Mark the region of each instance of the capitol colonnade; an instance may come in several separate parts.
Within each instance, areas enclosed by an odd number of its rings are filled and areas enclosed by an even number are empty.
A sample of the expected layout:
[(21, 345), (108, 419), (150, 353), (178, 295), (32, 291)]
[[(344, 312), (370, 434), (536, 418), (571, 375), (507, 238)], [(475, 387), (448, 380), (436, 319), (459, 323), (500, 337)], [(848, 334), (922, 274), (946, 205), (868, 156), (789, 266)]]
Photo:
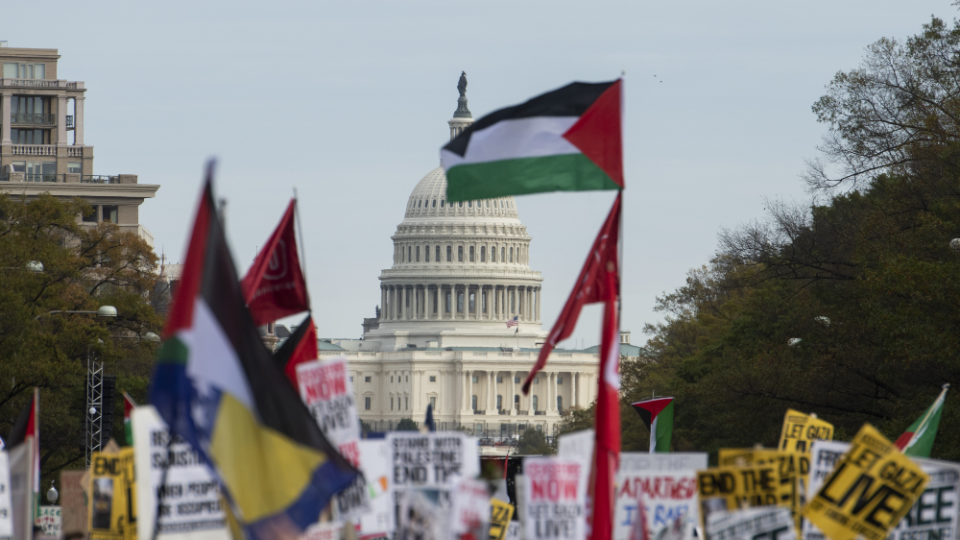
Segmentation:
[(487, 284), (483, 283), (423, 284), (405, 284), (381, 285), (381, 310), (380, 321), (453, 320), (469, 320), (506, 321), (516, 316), (520, 322), (540, 322), (540, 287), (520, 284), (514, 285)]

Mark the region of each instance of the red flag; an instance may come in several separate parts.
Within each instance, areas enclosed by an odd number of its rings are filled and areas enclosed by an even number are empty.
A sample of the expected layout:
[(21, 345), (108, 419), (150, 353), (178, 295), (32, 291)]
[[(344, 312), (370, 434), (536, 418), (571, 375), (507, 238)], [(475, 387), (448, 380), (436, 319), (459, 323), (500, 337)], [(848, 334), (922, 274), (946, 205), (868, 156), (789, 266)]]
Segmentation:
[(592, 538), (607, 540), (612, 538), (615, 495), (615, 478), (618, 467), (620, 444), (619, 392), (620, 386), (619, 367), (619, 331), (617, 302), (618, 278), (615, 266), (609, 264), (605, 273), (605, 291), (611, 291), (612, 296), (605, 301), (599, 372), (599, 386), (595, 412), (594, 495), (592, 530)]
[(319, 357), (317, 343), (317, 336), (315, 326), (312, 320), (312, 315), (308, 315), (306, 319), (298, 326), (296, 330), (284, 343), (274, 355), (274, 360), (278, 367), (284, 372), (295, 388), (299, 389), (296, 373), (296, 366), (302, 363), (315, 360)]
[[(619, 291), (617, 246), (619, 237), (619, 228), (621, 201), (619, 192), (611, 210), (594, 243), (582, 270), (566, 303), (557, 321), (540, 351), (538, 359), (525, 380), (522, 387), (523, 393), (527, 396), (534, 377), (544, 367), (551, 352), (557, 343), (571, 336), (583, 305), (601, 302), (615, 301)], [(611, 291), (604, 276), (608, 273), (612, 274), (615, 288)]]
[(281, 221), (241, 282), (244, 296), (254, 320), (258, 326), (263, 325), (289, 315), (309, 310), (309, 301), (306, 284), (301, 268), (297, 250), (294, 223), (296, 200), (292, 199)]

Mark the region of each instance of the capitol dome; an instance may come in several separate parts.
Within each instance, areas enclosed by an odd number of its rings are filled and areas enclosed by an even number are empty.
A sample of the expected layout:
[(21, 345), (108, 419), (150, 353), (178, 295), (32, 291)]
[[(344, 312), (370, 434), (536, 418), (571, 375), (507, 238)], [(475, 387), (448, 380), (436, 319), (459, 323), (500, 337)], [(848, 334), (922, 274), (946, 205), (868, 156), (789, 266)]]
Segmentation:
[[(394, 248), (392, 266), (381, 273), (381, 308), (377, 320), (365, 325), (364, 341), (380, 341), (380, 350), (461, 346), (533, 346), (544, 338), (540, 325), (540, 300), (541, 274), (529, 267), (530, 237), (520, 219), (513, 196), (451, 203), (446, 200), (446, 177), (443, 169), (439, 167), (429, 172), (417, 183), (407, 201), (403, 219), (392, 237)], [(448, 122), (452, 139), (473, 122), (464, 101), (456, 116)]]

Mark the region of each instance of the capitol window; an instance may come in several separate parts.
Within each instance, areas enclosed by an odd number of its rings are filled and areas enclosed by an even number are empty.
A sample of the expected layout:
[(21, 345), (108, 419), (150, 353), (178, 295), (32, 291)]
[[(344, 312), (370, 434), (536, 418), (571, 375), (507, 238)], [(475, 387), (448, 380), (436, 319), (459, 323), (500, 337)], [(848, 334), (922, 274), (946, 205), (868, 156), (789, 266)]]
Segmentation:
[[(390, 399), (390, 410), (392, 411), (394, 407), (393, 406), (394, 402), (394, 398), (392, 396)], [(535, 409), (536, 409), (535, 405), (534, 408)]]
[(446, 293), (445, 302), (445, 312), (449, 314), (452, 310), (452, 302), (451, 293), (447, 292), (449, 293)]
[(509, 250), (509, 262), (512, 263), (513, 263), (514, 259), (513, 248), (512, 246)]
[(435, 198), (432, 202), (432, 207), (434, 207), (434, 209), (437, 205), (437, 201)]
[(441, 259), (440, 250), (441, 249), (439, 245), (437, 245), (435, 251), (435, 260), (436, 262), (440, 262)]
[(476, 395), (472, 395), (471, 398), (472, 409), (475, 411), (479, 409), (477, 407), (478, 405), (478, 399)]
[(458, 246), (458, 262), (463, 262), (463, 246)]
[(429, 376), (429, 382), (436, 382), (436, 376)]
[(469, 262), (475, 262), (475, 250), (474, 246), (470, 246), (469, 249)]
[(446, 261), (448, 262), (452, 262), (452, 247), (448, 245), (446, 248)]
[(514, 408), (518, 410), (519, 410), (520, 395), (515, 395), (514, 398)]
[(407, 262), (411, 262), (412, 260), (412, 247), (410, 247), (408, 246), (407, 258)]
[(503, 377), (501, 376), (497, 376), (497, 383), (502, 383), (503, 381)]
[(371, 382), (371, 378), (370, 376), (366, 376), (364, 381), (365, 383), (369, 383)]
[(464, 294), (462, 293), (458, 293), (457, 296), (457, 309), (458, 313), (463, 313), (464, 311)]
[(424, 252), (425, 262), (430, 262), (430, 250), (429, 246), (426, 246)]
[(473, 201), (469, 201), (467, 202), (468, 208), (472, 208), (473, 207), (472, 202)]
[(445, 200), (443, 199), (441, 199), (440, 202), (440, 207), (443, 208), (445, 204)]
[(420, 246), (417, 246), (416, 249), (416, 262), (420, 262)]
[(505, 257), (506, 252), (506, 248), (505, 247), (501, 247), (501, 262), (505, 262), (506, 260), (506, 255)]
[(410, 398), (406, 397), (404, 399), (404, 410), (409, 410), (409, 399)]
[(436, 408), (436, 397), (432, 396), (429, 398), (430, 404), (435, 411)]
[(472, 376), (472, 383), (476, 383), (475, 384), (479, 382), (479, 377), (477, 376)]
[(515, 378), (514, 376), (514, 383), (516, 384), (520, 383), (520, 377), (516, 376)]
[(497, 395), (497, 408), (498, 410), (502, 410), (502, 395)]
[(371, 397), (365, 397), (365, 401), (364, 402), (365, 406), (365, 410), (370, 410), (371, 408)]
[(563, 383), (563, 378), (558, 376), (557, 379), (557, 384), (560, 385)]
[(480, 262), (486, 262), (486, 251), (485, 246), (481, 246), (480, 251)]
[(535, 395), (532, 398), (532, 408), (535, 413), (538, 409), (538, 397), (539, 396)]
[(462, 208), (463, 207), (463, 203), (464, 202), (460, 201), (458, 203), (457, 202), (458, 208)]

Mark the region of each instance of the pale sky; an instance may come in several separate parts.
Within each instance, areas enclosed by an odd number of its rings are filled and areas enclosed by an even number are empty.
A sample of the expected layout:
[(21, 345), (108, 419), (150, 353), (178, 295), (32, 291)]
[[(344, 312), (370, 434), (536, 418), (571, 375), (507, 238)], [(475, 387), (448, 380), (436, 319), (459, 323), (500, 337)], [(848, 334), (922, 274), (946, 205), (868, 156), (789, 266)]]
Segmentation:
[[(809, 109), (836, 72), (857, 67), (866, 46), (882, 37), (905, 38), (918, 33), (933, 13), (951, 22), (956, 11), (948, 0), (771, 2), (767, 1), (468, 1), (228, 2), (49, 2), (40, 13), (29, 1), (5, 5), (0, 37), (12, 47), (58, 48), (60, 53), (59, 78), (86, 82), (85, 141), (95, 147), (95, 174), (137, 173), (140, 183), (161, 184), (157, 197), (142, 204), (139, 217), (172, 263), (182, 261), (205, 159), (219, 158), (218, 196), (228, 199), (228, 233), (241, 275), (278, 221), (295, 185), (300, 191), (309, 286), (320, 336), (359, 338), (363, 317), (372, 317), (380, 299), (378, 275), (391, 264), (391, 240), (413, 187), (439, 163), (438, 150), (448, 139), (447, 121), (456, 108), (458, 74), (467, 71), (469, 106), (475, 118), (574, 81), (609, 81), (625, 71), (625, 149), (623, 329), (633, 331), (633, 344), (643, 344), (642, 326), (662, 317), (653, 311), (655, 297), (683, 285), (688, 270), (708, 262), (716, 248), (718, 231), (763, 216), (764, 199), (806, 200), (800, 174), (826, 131)], [(532, 237), (531, 266), (543, 273), (543, 330), (553, 325), (614, 195), (610, 192), (528, 195), (517, 198), (520, 216)], [(588, 346), (599, 342), (600, 311), (587, 309), (574, 336)]]

